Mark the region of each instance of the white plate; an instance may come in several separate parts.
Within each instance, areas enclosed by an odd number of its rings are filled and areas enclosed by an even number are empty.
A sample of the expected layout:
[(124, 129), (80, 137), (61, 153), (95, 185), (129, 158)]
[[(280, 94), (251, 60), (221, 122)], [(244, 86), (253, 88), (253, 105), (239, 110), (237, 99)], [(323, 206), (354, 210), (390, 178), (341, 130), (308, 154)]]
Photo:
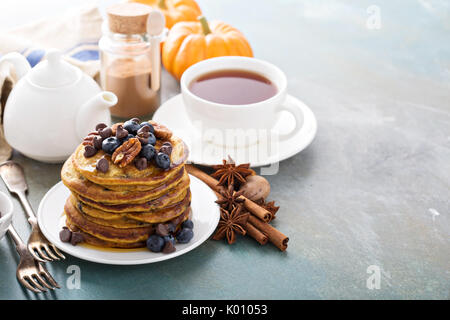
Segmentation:
[[(300, 130), (292, 138), (285, 140), (272, 140), (278, 143), (271, 143), (270, 139), (267, 143), (258, 143), (248, 147), (228, 149), (225, 147), (206, 142), (200, 136), (190, 122), (186, 114), (182, 96), (180, 94), (165, 102), (154, 114), (153, 120), (160, 122), (168, 127), (178, 136), (184, 140), (190, 149), (189, 158), (190, 162), (202, 165), (210, 166), (222, 163), (222, 159), (227, 159), (228, 155), (238, 163), (250, 163), (252, 167), (259, 167), (277, 163), (290, 157), (298, 153), (307, 147), (315, 137), (317, 129), (317, 121), (312, 111), (305, 104), (295, 97), (288, 95), (287, 102), (297, 106), (302, 111), (303, 119)], [(287, 112), (283, 111), (278, 118), (272, 132), (287, 133), (291, 131), (295, 125), (295, 121), (292, 115)]]
[(92, 246), (80, 245), (74, 246), (70, 244), (62, 242), (59, 238), (59, 234), (65, 224), (65, 217), (63, 214), (63, 208), (70, 191), (60, 182), (51, 188), (42, 199), (38, 209), (37, 217), (39, 225), (44, 235), (61, 250), (73, 256), (86, 260), (99, 263), (121, 265), (132, 265), (152, 263), (173, 258), (186, 253), (194, 249), (207, 240), (216, 228), (220, 218), (220, 213), (219, 208), (215, 202), (217, 198), (211, 189), (205, 184), (197, 178), (190, 176), (191, 182), (190, 186), (192, 197), (191, 203), (194, 237), (188, 244), (176, 244), (176, 251), (169, 254), (151, 252), (145, 249), (97, 249)]

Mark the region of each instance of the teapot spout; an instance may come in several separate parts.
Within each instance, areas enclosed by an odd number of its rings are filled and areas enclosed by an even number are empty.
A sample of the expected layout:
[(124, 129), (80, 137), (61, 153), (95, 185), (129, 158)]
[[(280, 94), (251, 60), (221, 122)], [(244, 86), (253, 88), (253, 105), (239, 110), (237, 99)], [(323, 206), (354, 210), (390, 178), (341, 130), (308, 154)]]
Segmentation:
[(17, 82), (20, 79), (31, 70), (31, 67), (26, 58), (22, 55), (16, 52), (12, 52), (7, 54), (0, 58), (0, 68), (4, 63), (8, 63), (12, 64), (15, 75), (17, 79), (16, 78)]
[(118, 99), (114, 93), (106, 91), (99, 93), (90, 99), (80, 107), (76, 119), (76, 127), (77, 135), (81, 141), (85, 136), (89, 134), (98, 123), (102, 122), (108, 125), (112, 124), (111, 123), (111, 117), (110, 113), (109, 108), (117, 104)]

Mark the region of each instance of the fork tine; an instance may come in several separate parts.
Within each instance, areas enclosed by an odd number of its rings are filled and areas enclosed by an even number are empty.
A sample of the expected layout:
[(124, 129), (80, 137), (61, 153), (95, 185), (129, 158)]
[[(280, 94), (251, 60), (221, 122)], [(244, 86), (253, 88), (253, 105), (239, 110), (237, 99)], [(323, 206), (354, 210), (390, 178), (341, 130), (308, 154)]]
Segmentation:
[(43, 248), (47, 254), (47, 255), (51, 257), (50, 261), (56, 260), (60, 260), (60, 258), (55, 255), (50, 248), (49, 245), (45, 244), (43, 244), (41, 248), (41, 249)]
[(54, 251), (60, 258), (65, 259), (65, 257), (61, 252), (54, 244), (50, 244), (50, 246)]
[(58, 284), (46, 269), (41, 263), (39, 270), (47, 279), (54, 288), (60, 288), (60, 286)]
[[(36, 250), (38, 255), (42, 258), (48, 261), (52, 261), (54, 260), (52, 259), (51, 255), (46, 253), (47, 251), (48, 250), (44, 251), (43, 248), (45, 249), (47, 248), (43, 247), (36, 246), (35, 249)], [(50, 255), (50, 257), (48, 256)]]
[(60, 256), (58, 256), (59, 251), (58, 250), (53, 244), (49, 243), (48, 245), (45, 245), (45, 248), (47, 252), (52, 258), (56, 260), (60, 260)]
[(19, 277), (18, 276), (18, 281), (25, 287), (30, 290), (36, 293), (41, 293), (41, 291), (31, 286), (28, 281), (23, 278)]
[(37, 260), (41, 262), (52, 261), (50, 260), (45, 260), (42, 258), (37, 254), (36, 253), (34, 249), (35, 248), (29, 245), (28, 246), (28, 250), (31, 255)]
[(46, 279), (42, 275), (38, 274), (35, 275), (37, 281), (41, 284), (48, 288), (48, 289), (53, 290), (54, 288), (54, 287), (47, 283)]
[[(33, 277), (34, 276), (28, 276), (23, 278), (25, 279), (25, 280), (30, 282), (38, 289), (42, 292), (46, 292), (47, 290), (38, 283)], [(34, 273), (33, 275), (35, 275)]]

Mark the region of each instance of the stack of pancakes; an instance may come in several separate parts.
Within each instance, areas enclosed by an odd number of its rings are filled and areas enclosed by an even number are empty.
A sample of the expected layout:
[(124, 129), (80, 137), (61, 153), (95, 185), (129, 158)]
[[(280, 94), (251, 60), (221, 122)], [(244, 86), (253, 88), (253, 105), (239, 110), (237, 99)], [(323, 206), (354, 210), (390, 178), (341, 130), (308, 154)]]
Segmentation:
[[(81, 232), (86, 243), (103, 247), (129, 248), (144, 247), (149, 236), (155, 232), (156, 227), (160, 222), (178, 229), (182, 222), (189, 218), (191, 197), (189, 185), (190, 181), (185, 167), (188, 151), (186, 146), (181, 139), (172, 136), (169, 141), (172, 145), (171, 166), (168, 170), (162, 170), (150, 162), (147, 168), (139, 171), (132, 163), (122, 168), (114, 164), (102, 150), (92, 157), (86, 158), (84, 154), (84, 146), (80, 145), (64, 165), (61, 173), (62, 181), (70, 189), (71, 194), (67, 200), (64, 209), (67, 227), (72, 231)], [(109, 170), (105, 173), (99, 172), (96, 168), (97, 161), (103, 157), (109, 160)], [(156, 146), (157, 150), (163, 142), (158, 140)]]

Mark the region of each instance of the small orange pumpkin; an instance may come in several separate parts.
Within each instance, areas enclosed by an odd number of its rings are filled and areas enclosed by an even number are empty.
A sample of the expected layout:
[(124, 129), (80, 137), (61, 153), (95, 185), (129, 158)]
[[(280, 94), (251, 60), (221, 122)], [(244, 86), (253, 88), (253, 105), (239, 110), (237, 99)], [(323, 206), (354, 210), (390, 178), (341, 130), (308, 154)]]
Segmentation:
[(253, 52), (248, 42), (242, 33), (235, 28), (224, 22), (218, 21), (213, 21), (209, 23), (204, 17), (200, 17), (198, 22), (179, 22), (171, 29), (163, 45), (162, 58), (163, 65), (173, 76), (179, 80), (184, 71), (190, 66), (200, 61), (210, 58), (222, 56), (242, 56), (253, 57)]
[(200, 8), (195, 0), (130, 0), (132, 1), (141, 3), (149, 5), (162, 11), (165, 17), (166, 21), (166, 26), (169, 30), (176, 23), (182, 21), (196, 21), (198, 17), (202, 14)]

